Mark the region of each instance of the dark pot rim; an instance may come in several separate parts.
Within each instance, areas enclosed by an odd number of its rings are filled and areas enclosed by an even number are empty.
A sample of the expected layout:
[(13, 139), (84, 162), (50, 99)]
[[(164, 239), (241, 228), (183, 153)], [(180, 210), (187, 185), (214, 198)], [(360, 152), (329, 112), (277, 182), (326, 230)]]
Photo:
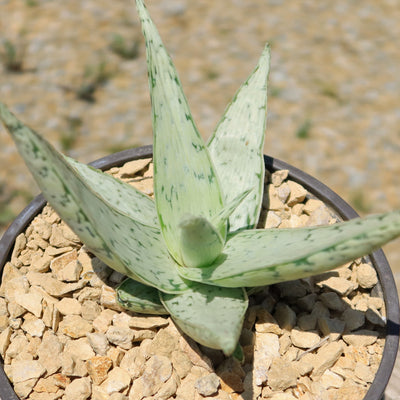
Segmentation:
[[(377, 400), (381, 399), (388, 382), (394, 366), (399, 342), (400, 312), (398, 295), (392, 272), (385, 256), (381, 249), (370, 255), (370, 259), (377, 271), (383, 292), (387, 316), (387, 328), (385, 344), (381, 362), (373, 382), (363, 400)], [(322, 201), (344, 220), (358, 217), (356, 211), (338, 195), (321, 182), (304, 172), (278, 159), (268, 156), (264, 156), (266, 168), (272, 172), (278, 170), (285, 169), (289, 170), (289, 178), (302, 185), (313, 195)], [(39, 195), (20, 213), (4, 234), (0, 241), (0, 275), (5, 264), (9, 259), (15, 239), (28, 225), (41, 210), (46, 203), (42, 195)], [(152, 146), (144, 146), (119, 152), (102, 158), (89, 164), (100, 169), (107, 169), (124, 164), (125, 162), (137, 159), (152, 157)], [(4, 400), (19, 400), (5, 374), (3, 361), (0, 356), (0, 398)]]

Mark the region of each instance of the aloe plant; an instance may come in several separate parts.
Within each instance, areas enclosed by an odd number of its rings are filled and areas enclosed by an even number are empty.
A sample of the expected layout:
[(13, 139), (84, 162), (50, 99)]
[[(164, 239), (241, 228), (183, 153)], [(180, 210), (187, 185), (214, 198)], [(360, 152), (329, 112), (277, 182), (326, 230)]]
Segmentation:
[(4, 105), (0, 104), (0, 116), (47, 200), (93, 254), (114, 269), (126, 275), (127, 279), (117, 288), (118, 301), (127, 309), (147, 314), (169, 314), (181, 330), (203, 345), (222, 350), (226, 354), (240, 354), (238, 340), (248, 303), (247, 292), (252, 288), (317, 274), (369, 253), (400, 235), (400, 211), (339, 223), (329, 226), (288, 229), (254, 229), (260, 214), (264, 183), (263, 151), (270, 52), (269, 46), (265, 47), (255, 69), (234, 97), (208, 143), (204, 143), (195, 125), (174, 66), (142, 1), (136, 0), (146, 43), (154, 137), (154, 200), (133, 188), (100, 171), (80, 163), (57, 152), (47, 141), (17, 119)]

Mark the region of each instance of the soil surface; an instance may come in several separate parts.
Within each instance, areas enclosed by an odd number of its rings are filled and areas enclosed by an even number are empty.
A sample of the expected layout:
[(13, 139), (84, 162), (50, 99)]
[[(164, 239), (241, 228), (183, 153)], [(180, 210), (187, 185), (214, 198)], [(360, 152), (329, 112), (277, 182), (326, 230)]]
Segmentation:
[[(234, 0), (190, 2), (186, 0), (148, 1), (148, 7), (176, 64), (197, 125), (205, 139), (210, 135), (229, 101), (255, 65), (266, 41), (272, 47), (272, 64), (269, 85), (269, 106), (265, 152), (300, 168), (323, 181), (363, 214), (392, 210), (400, 207), (400, 130), (400, 78), (398, 72), (400, 57), (397, 42), (400, 32), (400, 9), (396, 0), (337, 1), (329, 2), (268, 0), (263, 2)], [(133, 0), (92, 0), (63, 2), (59, 0), (0, 0), (0, 98), (22, 119), (51, 141), (56, 147), (81, 161), (87, 162), (116, 150), (152, 143), (150, 109), (143, 42)], [(38, 191), (9, 137), (0, 127), (0, 233)], [(399, 285), (400, 281), (400, 250), (397, 242), (384, 247)]]

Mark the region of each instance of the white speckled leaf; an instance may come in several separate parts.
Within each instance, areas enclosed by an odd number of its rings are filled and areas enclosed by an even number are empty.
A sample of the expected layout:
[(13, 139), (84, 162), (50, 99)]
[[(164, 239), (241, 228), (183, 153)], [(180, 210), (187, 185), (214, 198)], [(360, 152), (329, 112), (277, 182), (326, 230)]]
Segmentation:
[(19, 151), (47, 200), (60, 216), (71, 228), (93, 253), (112, 268), (134, 279), (168, 292), (176, 293), (186, 289), (186, 285), (177, 273), (174, 260), (170, 256), (166, 247), (159, 229), (142, 223), (115, 209), (104, 199), (90, 189), (75, 169), (46, 141), (29, 128), (24, 125), (0, 103), (0, 116), (17, 145)]
[(216, 228), (206, 219), (202, 217), (195, 217), (191, 216), (184, 219), (179, 226), (180, 230), (181, 252), (181, 257), (184, 265), (188, 267), (202, 267), (211, 264), (222, 251), (225, 242)]
[(123, 307), (134, 312), (148, 314), (169, 314), (161, 303), (158, 289), (149, 286), (128, 278), (121, 283), (116, 289), (118, 303)]
[[(212, 218), (223, 206), (219, 185), (208, 151), (194, 123), (175, 68), (142, 1), (136, 0), (137, 8), (142, 23), (142, 27), (146, 42), (150, 92), (151, 96), (154, 138), (154, 193), (162, 231), (169, 250), (175, 259), (180, 260), (180, 245), (179, 238), (176, 234), (179, 224), (186, 215), (192, 215), (204, 217), (208, 219)], [(221, 236), (225, 237), (226, 227), (221, 232)]]
[(369, 254), (396, 237), (400, 236), (400, 211), (393, 212), (356, 219), (331, 225), (306, 228), (255, 230), (242, 231), (228, 239), (223, 252), (210, 267), (200, 269), (194, 268), (180, 268), (179, 272), (187, 279), (227, 287), (245, 287), (262, 286), (289, 280), (302, 278), (326, 271), (362, 256)]
[(144, 224), (159, 227), (159, 223), (154, 200), (132, 186), (88, 165), (79, 162), (69, 157), (64, 156), (69, 163), (85, 181), (87, 186), (95, 193), (109, 203), (112, 207), (120, 212), (125, 214)]
[(225, 204), (230, 202), (234, 198), (247, 189), (256, 188), (229, 217), (230, 232), (245, 228), (253, 228), (258, 220), (262, 201), (264, 181), (264, 168), (263, 151), (265, 132), (267, 97), (267, 80), (269, 71), (270, 55), (268, 44), (262, 54), (257, 66), (246, 82), (241, 87), (226, 110), (214, 133), (208, 143), (208, 148), (220, 182)]
[(162, 303), (168, 311), (176, 324), (188, 335), (199, 343), (211, 348), (223, 350), (226, 355), (231, 355), (234, 351), (238, 342), (241, 331), (244, 318), (248, 305), (248, 300), (245, 290), (240, 288), (236, 289), (197, 284), (193, 284), (190, 290), (178, 295), (172, 295), (160, 293)]

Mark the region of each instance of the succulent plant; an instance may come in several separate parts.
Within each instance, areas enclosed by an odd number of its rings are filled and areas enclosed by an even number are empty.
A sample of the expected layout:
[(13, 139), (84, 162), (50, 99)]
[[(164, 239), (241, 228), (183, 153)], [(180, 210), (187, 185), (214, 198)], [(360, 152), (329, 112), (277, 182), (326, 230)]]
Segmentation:
[(129, 277), (117, 288), (119, 302), (129, 310), (151, 314), (169, 314), (182, 331), (203, 345), (222, 350), (227, 355), (240, 353), (238, 341), (248, 303), (248, 289), (320, 273), (367, 254), (400, 235), (400, 211), (324, 226), (287, 229), (255, 229), (259, 216), (264, 188), (264, 167), (263, 152), (270, 50), (266, 45), (255, 69), (236, 94), (208, 142), (204, 143), (195, 125), (174, 66), (142, 1), (136, 2), (145, 37), (154, 135), (154, 200), (132, 187), (100, 171), (60, 154), (46, 140), (24, 125), (1, 103), (0, 116), (13, 138), (21, 154), (49, 203), (80, 238), (90, 251), (109, 266)]

